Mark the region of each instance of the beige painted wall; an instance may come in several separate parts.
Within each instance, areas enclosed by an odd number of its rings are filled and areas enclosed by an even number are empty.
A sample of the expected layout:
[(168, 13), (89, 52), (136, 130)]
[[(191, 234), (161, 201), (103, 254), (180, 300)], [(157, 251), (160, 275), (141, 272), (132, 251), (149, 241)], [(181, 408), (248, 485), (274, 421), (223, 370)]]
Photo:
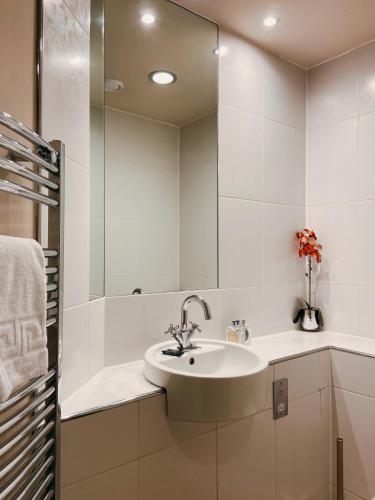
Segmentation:
[[(9, 112), (17, 119), (34, 129), (35, 125), (35, 108), (36, 104), (35, 91), (36, 47), (35, 43), (36, 29), (36, 0), (2, 0), (0, 6), (0, 59), (1, 63), (0, 82), (0, 109)], [(17, 236), (36, 237), (36, 210), (33, 202), (9, 195), (0, 192), (0, 233)], [(0, 132), (9, 136), (13, 134), (0, 128)], [(13, 179), (10, 175), (1, 173), (2, 178)], [(19, 183), (19, 178), (15, 177)], [(1, 154), (5, 154), (2, 150)]]

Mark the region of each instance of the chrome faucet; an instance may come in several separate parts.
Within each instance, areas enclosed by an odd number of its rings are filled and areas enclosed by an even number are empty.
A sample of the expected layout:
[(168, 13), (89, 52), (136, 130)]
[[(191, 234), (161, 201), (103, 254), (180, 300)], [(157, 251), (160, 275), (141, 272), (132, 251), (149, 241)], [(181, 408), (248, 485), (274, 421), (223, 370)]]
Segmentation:
[(170, 335), (177, 341), (178, 345), (177, 351), (170, 349), (163, 351), (164, 354), (176, 355), (180, 355), (189, 350), (199, 347), (190, 341), (192, 337), (197, 331), (201, 332), (198, 324), (190, 322), (190, 329), (188, 326), (188, 310), (189, 306), (192, 302), (196, 302), (200, 304), (203, 310), (205, 320), (210, 320), (212, 317), (208, 303), (200, 297), (196, 295), (189, 295), (184, 301), (181, 308), (181, 326), (174, 326), (172, 323), (169, 328), (165, 333)]

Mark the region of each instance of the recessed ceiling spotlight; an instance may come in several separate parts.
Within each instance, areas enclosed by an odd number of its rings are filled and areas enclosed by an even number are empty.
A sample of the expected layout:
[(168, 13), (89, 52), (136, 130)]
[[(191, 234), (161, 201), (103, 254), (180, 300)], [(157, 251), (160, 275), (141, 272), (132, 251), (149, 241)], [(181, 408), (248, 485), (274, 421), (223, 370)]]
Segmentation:
[(150, 25), (155, 23), (156, 19), (155, 15), (149, 12), (145, 12), (141, 17), (141, 21), (145, 24)]
[(150, 80), (155, 83), (161, 85), (166, 85), (174, 83), (177, 79), (177, 77), (175, 74), (168, 70), (156, 70), (152, 72), (149, 75)]
[(105, 79), (104, 90), (111, 93), (118, 92), (124, 89), (124, 83), (121, 81), (116, 79), (108, 78), (109, 79)]
[(219, 56), (223, 56), (227, 54), (229, 49), (225, 46), (223, 45), (219, 47), (214, 49), (213, 51), (214, 55)]
[(263, 19), (263, 22), (264, 26), (268, 27), (272, 27), (276, 25), (280, 22), (280, 19), (278, 17), (274, 16), (268, 16)]

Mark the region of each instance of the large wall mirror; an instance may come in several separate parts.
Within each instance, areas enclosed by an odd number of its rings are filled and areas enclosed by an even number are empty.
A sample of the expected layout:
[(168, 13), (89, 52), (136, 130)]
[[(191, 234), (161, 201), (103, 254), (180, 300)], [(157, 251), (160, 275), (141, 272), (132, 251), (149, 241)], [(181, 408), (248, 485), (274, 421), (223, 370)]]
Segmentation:
[(145, 293), (215, 288), (218, 284), (217, 227), (217, 141), (218, 59), (216, 54), (218, 31), (216, 25), (166, 0), (104, 0), (104, 60), (100, 42), (103, 32), (103, 2), (92, 0), (96, 5), (95, 28), (92, 32), (92, 92), (91, 141), (92, 169), (91, 294), (93, 298), (101, 295), (112, 296)]

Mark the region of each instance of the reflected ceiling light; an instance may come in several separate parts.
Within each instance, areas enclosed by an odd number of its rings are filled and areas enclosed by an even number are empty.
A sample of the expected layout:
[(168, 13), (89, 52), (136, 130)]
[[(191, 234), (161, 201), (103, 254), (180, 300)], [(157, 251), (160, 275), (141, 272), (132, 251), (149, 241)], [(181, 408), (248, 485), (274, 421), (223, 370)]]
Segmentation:
[(268, 16), (263, 19), (263, 25), (267, 27), (272, 27), (276, 25), (280, 22), (280, 19), (278, 17), (274, 16)]
[(155, 15), (149, 12), (145, 13), (141, 16), (141, 21), (145, 24), (150, 25), (155, 23), (156, 19)]
[(227, 54), (229, 49), (225, 46), (221, 46), (213, 50), (214, 55), (219, 56), (223, 56)]
[(155, 83), (161, 85), (166, 85), (174, 83), (177, 79), (177, 77), (175, 74), (168, 70), (156, 70), (152, 72), (149, 75), (150, 80)]
[(116, 79), (108, 78), (109, 79), (105, 79), (105, 81), (104, 88), (106, 92), (110, 92), (112, 93), (121, 91), (124, 87), (124, 83), (121, 81)]

